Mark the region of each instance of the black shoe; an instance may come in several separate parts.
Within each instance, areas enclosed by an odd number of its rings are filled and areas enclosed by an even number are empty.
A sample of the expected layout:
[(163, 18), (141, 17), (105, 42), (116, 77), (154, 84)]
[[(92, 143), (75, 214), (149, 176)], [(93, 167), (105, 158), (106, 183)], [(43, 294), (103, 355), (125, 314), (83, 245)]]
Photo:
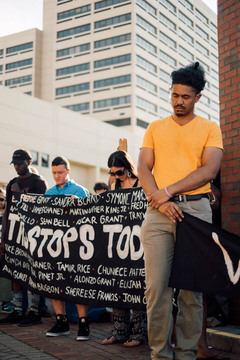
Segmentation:
[(46, 336), (50, 336), (54, 337), (57, 336), (68, 335), (70, 334), (69, 327), (68, 317), (65, 315), (58, 314), (57, 316), (56, 314), (56, 321), (57, 321), (56, 325), (51, 328), (46, 334)]
[(83, 317), (79, 318), (79, 328), (77, 336), (77, 340), (89, 340), (90, 338), (89, 333), (90, 335), (89, 325), (89, 321), (87, 317)]
[(22, 319), (23, 317), (19, 315), (17, 311), (15, 309), (11, 314), (4, 318), (0, 320), (0, 324), (12, 324), (19, 323)]
[(29, 313), (20, 321), (19, 326), (21, 327), (25, 327), (34, 325), (42, 323), (41, 322), (41, 316), (33, 311), (29, 311)]

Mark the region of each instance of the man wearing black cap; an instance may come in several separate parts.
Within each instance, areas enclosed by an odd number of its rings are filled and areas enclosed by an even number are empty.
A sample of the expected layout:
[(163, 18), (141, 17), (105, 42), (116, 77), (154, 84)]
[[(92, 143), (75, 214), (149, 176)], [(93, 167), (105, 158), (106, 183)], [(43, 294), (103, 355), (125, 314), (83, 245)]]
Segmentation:
[[(0, 249), (1, 255), (4, 255), (5, 242), (7, 226), (7, 220), (10, 208), (11, 198), (13, 192), (44, 194), (47, 188), (46, 181), (38, 175), (31, 173), (29, 167), (32, 161), (31, 153), (27, 150), (19, 149), (13, 153), (11, 164), (13, 164), (18, 176), (14, 178), (8, 183), (6, 191), (6, 199), (7, 203), (3, 219), (2, 228), (2, 239)], [(13, 291), (13, 296), (14, 312), (5, 318), (0, 320), (0, 324), (5, 324), (20, 323), (20, 326), (28, 326), (41, 323), (41, 318), (38, 312), (38, 295), (34, 294), (31, 294), (31, 303), (30, 310), (26, 316), (24, 317), (22, 313), (22, 292), (18, 284), (12, 283)]]

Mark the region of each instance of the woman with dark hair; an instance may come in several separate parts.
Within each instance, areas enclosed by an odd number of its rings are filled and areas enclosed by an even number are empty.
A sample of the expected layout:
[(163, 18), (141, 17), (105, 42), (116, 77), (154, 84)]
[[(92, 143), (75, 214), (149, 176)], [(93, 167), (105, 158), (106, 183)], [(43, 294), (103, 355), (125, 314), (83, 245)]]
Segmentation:
[[(117, 309), (113, 308), (113, 330), (112, 335), (108, 338), (103, 340), (101, 344), (108, 345), (118, 342), (118, 343), (122, 343), (126, 346), (131, 347), (137, 346), (146, 341), (147, 341), (147, 320), (146, 311), (123, 309)], [(109, 175), (115, 179), (111, 186), (111, 190), (124, 189), (141, 186), (138, 178), (136, 169), (130, 156), (124, 151), (119, 150), (111, 154), (108, 160)]]

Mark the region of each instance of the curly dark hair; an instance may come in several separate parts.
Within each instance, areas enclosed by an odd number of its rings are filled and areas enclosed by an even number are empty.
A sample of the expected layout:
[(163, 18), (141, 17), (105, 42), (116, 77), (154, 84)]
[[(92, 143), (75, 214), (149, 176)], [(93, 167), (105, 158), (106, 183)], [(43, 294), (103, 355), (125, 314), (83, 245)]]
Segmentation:
[(171, 73), (172, 82), (172, 86), (175, 84), (187, 85), (192, 87), (196, 90), (196, 94), (200, 93), (204, 88), (206, 82), (205, 77), (205, 73), (203, 68), (198, 62), (191, 64), (186, 67), (176, 70)]

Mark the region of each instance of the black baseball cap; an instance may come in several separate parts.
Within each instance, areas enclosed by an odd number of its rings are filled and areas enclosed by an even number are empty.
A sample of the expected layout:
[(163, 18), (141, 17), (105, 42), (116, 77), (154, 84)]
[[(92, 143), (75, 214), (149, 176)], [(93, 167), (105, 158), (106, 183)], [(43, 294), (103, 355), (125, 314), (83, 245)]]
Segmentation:
[(26, 160), (32, 160), (32, 158), (30, 152), (27, 150), (20, 149), (18, 150), (17, 150), (13, 153), (12, 160), (10, 164), (21, 164)]

